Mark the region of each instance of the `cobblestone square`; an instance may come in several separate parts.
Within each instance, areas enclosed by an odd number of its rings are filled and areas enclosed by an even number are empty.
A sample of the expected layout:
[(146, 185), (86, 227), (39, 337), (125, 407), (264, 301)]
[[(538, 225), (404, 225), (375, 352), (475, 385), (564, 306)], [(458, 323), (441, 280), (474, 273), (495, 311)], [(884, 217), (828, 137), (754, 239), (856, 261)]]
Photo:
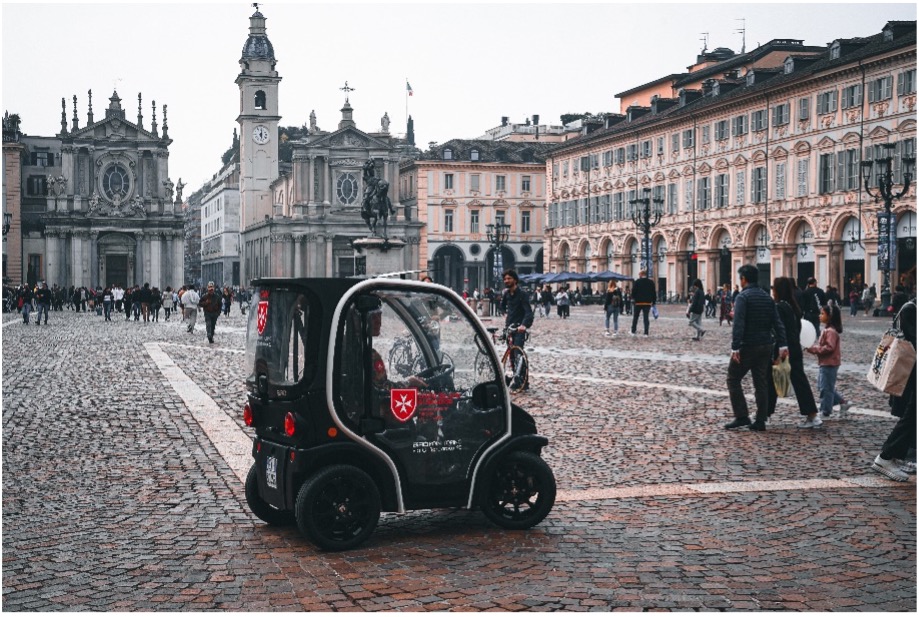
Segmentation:
[[(545, 521), (530, 531), (516, 532), (495, 528), (478, 511), (426, 511), (384, 516), (368, 542), (356, 550), (334, 554), (319, 552), (293, 528), (271, 528), (258, 521), (246, 507), (241, 476), (248, 469), (251, 432), (242, 424), (245, 323), (236, 306), (217, 322), (215, 345), (208, 345), (202, 325), (189, 335), (178, 319), (153, 323), (125, 321), (123, 314), (107, 324), (93, 313), (52, 312), (47, 326), (25, 325), (17, 314), (3, 314), (3, 608), (8, 611), (293, 610), (345, 611), (448, 610), (551, 611), (679, 610), (916, 611), (916, 479), (900, 485), (870, 471), (870, 464), (893, 425), (885, 398), (865, 381), (867, 363), (888, 320), (845, 316), (839, 388), (854, 405), (845, 418), (828, 420), (819, 430), (796, 429), (800, 419), (794, 398), (782, 399), (765, 433), (721, 428), (732, 417), (725, 383), (730, 327), (706, 318), (706, 338), (692, 343), (682, 306), (671, 305), (651, 325), (651, 337), (629, 336), (630, 316), (621, 316), (619, 336), (604, 337), (601, 307), (573, 307), (569, 320), (537, 318), (529, 345), (533, 389), (515, 400), (533, 414), (550, 443), (543, 455), (556, 474), (559, 490), (556, 506)], [(807, 376), (816, 387), (816, 362), (806, 357)]]

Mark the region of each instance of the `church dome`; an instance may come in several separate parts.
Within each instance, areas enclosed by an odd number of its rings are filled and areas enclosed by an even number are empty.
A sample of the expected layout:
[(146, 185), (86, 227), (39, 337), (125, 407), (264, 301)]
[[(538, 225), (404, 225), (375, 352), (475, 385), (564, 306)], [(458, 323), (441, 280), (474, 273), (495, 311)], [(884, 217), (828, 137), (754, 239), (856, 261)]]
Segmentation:
[(267, 36), (265, 25), (266, 18), (257, 10), (250, 18), (250, 28), (249, 36), (243, 47), (241, 60), (262, 60), (275, 61), (273, 46)]

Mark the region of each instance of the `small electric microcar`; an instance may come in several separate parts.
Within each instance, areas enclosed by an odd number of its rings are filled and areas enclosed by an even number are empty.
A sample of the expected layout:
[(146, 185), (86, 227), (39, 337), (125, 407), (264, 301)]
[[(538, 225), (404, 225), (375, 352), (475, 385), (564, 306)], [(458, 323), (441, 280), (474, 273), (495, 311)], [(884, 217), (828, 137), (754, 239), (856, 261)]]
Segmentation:
[(248, 400), (244, 410), (245, 425), (254, 427), (253, 462), (244, 487), (248, 505), (257, 517), (273, 526), (296, 522), (302, 534), (323, 550), (347, 550), (364, 542), (373, 533), (382, 512), (461, 507), (481, 510), (489, 520), (507, 529), (528, 529), (544, 519), (554, 504), (557, 484), (550, 468), (539, 455), (549, 440), (537, 434), (534, 418), (511, 401), (494, 346), (479, 318), (455, 292), (441, 285), (387, 278), (368, 279), (265, 279), (254, 281), (246, 344)]

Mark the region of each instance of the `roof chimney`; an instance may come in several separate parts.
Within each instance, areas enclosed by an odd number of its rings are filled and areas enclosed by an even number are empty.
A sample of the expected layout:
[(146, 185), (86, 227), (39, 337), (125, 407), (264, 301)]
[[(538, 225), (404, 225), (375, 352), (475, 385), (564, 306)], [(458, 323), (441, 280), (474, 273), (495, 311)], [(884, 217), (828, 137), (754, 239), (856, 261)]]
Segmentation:
[(509, 119), (510, 118), (506, 116), (502, 116), (504, 117), (501, 117), (501, 126), (507, 126)]

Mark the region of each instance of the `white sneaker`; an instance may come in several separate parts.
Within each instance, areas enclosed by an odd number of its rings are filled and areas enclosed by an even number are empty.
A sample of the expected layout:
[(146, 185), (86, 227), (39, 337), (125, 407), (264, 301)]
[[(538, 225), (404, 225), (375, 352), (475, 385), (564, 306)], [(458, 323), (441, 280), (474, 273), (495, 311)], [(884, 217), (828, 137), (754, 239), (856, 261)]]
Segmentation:
[(813, 428), (817, 428), (822, 427), (823, 421), (818, 413), (813, 419), (805, 419), (805, 421), (798, 425), (798, 428), (807, 429)]
[(618, 331), (614, 331), (613, 334), (613, 336), (618, 336)]
[(872, 464), (872, 469), (893, 480), (900, 482), (906, 482), (909, 478), (908, 474), (906, 473), (897, 465), (895, 460), (883, 460), (879, 454)]
[(841, 415), (846, 413), (850, 409), (852, 405), (849, 401), (840, 404), (840, 413)]
[(894, 459), (894, 461), (901, 470), (905, 473), (909, 475), (915, 475), (916, 473), (917, 465), (915, 461), (911, 461), (903, 459)]
[(609, 330), (605, 330), (605, 336), (607, 337), (611, 336), (610, 332)]

